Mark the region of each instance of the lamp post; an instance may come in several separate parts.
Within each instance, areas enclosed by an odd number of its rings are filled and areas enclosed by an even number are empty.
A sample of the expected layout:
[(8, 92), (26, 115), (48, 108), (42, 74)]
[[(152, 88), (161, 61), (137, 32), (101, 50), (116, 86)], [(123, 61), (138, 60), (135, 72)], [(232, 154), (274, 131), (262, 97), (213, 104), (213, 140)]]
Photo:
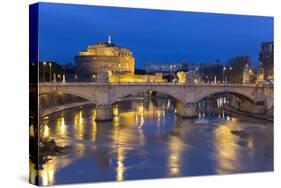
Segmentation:
[(170, 79), (170, 83), (172, 80), (172, 71), (173, 65), (170, 65), (169, 67), (170, 73), (170, 77), (169, 75)]
[(46, 62), (43, 62), (43, 82), (45, 82), (45, 68)]
[(225, 83), (225, 73), (226, 67), (223, 67), (223, 83)]
[(121, 64), (120, 63), (118, 64), (119, 70), (119, 82), (120, 84), (120, 80), (121, 68)]
[(173, 65), (172, 72), (173, 76), (172, 80), (173, 84), (175, 80), (174, 81), (175, 78), (173, 77), (177, 74), (175, 74), (177, 70), (176, 68), (178, 67), (175, 65)]
[(61, 75), (59, 74), (56, 76), (60, 79), (57, 81), (61, 81)]
[(56, 73), (53, 73), (53, 82), (56, 82)]
[(52, 71), (51, 67), (52, 69), (52, 63), (50, 61), (49, 66), (49, 82), (51, 82), (52, 78), (52, 74), (51, 69)]
[(198, 75), (197, 82), (198, 84), (200, 81), (200, 76), (199, 69), (200, 68), (196, 67), (196, 75)]
[(230, 65), (229, 70), (230, 70), (230, 74), (229, 79), (231, 83), (232, 75), (232, 67)]
[(254, 73), (252, 69), (250, 67), (249, 72), (249, 83), (251, 83), (251, 79), (253, 75), (253, 73)]
[(65, 74), (63, 74), (62, 81), (64, 84), (66, 82), (65, 78)]

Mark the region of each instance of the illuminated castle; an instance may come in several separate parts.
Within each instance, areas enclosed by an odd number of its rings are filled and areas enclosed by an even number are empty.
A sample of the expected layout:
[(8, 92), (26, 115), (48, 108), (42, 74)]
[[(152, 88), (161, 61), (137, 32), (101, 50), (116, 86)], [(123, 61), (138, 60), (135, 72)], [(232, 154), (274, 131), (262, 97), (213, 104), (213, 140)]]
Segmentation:
[(134, 69), (135, 71), (135, 60), (131, 51), (127, 48), (122, 48), (118, 46), (111, 42), (111, 37), (109, 36), (107, 42), (98, 42), (97, 44), (88, 46), (87, 50), (81, 52), (75, 57), (75, 61), (77, 66), (76, 70), (76, 74), (79, 78), (89, 78), (93, 81), (97, 81), (100, 82), (101, 80), (106, 81), (108, 78), (108, 82), (167, 82), (163, 78), (161, 73), (156, 73), (153, 75), (136, 75)]
[(134, 70), (135, 60), (132, 53), (129, 49), (120, 47), (111, 42), (111, 38), (112, 37), (108, 36), (108, 42), (99, 42), (94, 45), (88, 46), (87, 50), (81, 52), (75, 57), (75, 61), (77, 66), (77, 74), (80, 76), (93, 76), (100, 72), (110, 71), (113, 74), (134, 74)]

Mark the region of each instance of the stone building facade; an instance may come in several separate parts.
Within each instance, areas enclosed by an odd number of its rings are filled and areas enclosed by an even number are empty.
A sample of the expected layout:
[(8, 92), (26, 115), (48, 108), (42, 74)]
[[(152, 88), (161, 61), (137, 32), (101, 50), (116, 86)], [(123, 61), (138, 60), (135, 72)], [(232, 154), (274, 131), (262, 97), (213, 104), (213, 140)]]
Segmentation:
[(108, 42), (99, 42), (94, 45), (89, 45), (87, 49), (79, 53), (79, 55), (75, 56), (75, 61), (77, 66), (76, 70), (77, 76), (88, 77), (96, 76), (98, 72), (104, 72), (109, 71), (113, 74), (134, 74), (135, 60), (132, 53), (129, 49), (120, 47), (111, 42), (110, 36)]
[(259, 59), (263, 67), (264, 71), (264, 79), (269, 80), (273, 80), (274, 74), (273, 63), (274, 65), (274, 43), (272, 42), (263, 42), (262, 44), (261, 42), (261, 47), (259, 55)]

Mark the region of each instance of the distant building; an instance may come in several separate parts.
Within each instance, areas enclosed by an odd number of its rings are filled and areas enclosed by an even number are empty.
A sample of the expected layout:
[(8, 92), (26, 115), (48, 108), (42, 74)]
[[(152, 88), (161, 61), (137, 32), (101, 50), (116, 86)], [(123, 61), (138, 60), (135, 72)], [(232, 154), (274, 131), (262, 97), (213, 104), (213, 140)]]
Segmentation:
[(99, 42), (94, 45), (90, 45), (85, 51), (82, 51), (75, 57), (75, 61), (77, 66), (76, 71), (78, 76), (91, 76), (95, 75), (99, 72), (104, 72), (109, 71), (113, 74), (134, 74), (134, 70), (135, 60), (132, 53), (129, 49), (120, 47), (111, 42), (110, 35), (107, 42)]
[(262, 44), (261, 42), (261, 47), (259, 55), (259, 59), (262, 66), (263, 66), (264, 72), (264, 79), (269, 80), (273, 80), (273, 74), (274, 76), (273, 67), (274, 59), (273, 61), (274, 51), (274, 43), (272, 42), (263, 42)]
[(146, 64), (145, 65), (145, 70), (147, 74), (162, 73), (163, 75), (167, 75), (174, 74), (179, 71), (188, 71), (188, 64), (186, 63), (176, 63), (160, 64), (156, 64), (148, 63)]

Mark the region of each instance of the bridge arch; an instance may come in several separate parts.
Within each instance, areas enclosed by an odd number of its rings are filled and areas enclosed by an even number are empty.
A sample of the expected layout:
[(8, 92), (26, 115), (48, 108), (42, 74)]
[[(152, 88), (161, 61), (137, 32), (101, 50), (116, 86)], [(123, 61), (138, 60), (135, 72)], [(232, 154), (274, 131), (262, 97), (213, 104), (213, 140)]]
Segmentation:
[(255, 96), (251, 94), (253, 93), (247, 92), (246, 92), (242, 90), (234, 89), (236, 90), (230, 89), (226, 89), (222, 90), (211, 90), (203, 92), (202, 92), (194, 98), (193, 102), (196, 103), (197, 103), (203, 99), (210, 96), (217, 94), (224, 93), (230, 93), (236, 96), (241, 96), (246, 98), (253, 102), (255, 101)]
[(112, 98), (110, 102), (111, 105), (119, 100), (131, 95), (135, 95), (141, 93), (151, 91), (151, 92), (155, 92), (167, 95), (172, 98), (179, 102), (184, 103), (184, 97), (179, 95), (176, 95), (175, 92), (170, 91), (168, 90), (164, 90), (156, 87), (154, 88), (138, 88), (126, 90), (122, 90), (124, 91), (114, 93), (114, 97), (113, 95)]

